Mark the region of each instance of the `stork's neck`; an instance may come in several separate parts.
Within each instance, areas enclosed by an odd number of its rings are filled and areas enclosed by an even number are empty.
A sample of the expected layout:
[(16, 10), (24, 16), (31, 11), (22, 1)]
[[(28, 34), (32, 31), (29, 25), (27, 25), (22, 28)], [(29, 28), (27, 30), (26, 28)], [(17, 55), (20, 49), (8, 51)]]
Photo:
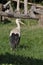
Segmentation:
[(16, 24), (17, 24), (17, 28), (20, 29), (20, 25), (18, 21)]

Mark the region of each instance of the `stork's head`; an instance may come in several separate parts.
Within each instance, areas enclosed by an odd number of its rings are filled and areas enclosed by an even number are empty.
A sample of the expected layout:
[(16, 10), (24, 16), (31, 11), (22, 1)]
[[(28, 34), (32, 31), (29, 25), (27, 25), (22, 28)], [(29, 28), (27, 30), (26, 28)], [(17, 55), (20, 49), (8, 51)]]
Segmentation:
[(20, 21), (22, 20), (18, 18), (17, 20), (16, 18), (16, 23), (24, 24), (24, 23)]
[(19, 23), (20, 21), (20, 19), (16, 19), (16, 23)]

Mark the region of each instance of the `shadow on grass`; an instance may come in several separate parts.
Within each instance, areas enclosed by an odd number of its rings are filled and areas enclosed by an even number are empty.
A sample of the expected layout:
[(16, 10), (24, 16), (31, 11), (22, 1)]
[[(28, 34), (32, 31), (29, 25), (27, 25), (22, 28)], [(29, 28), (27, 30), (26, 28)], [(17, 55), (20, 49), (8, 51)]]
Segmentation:
[(21, 45), (17, 48), (22, 49), (24, 48), (25, 49), (30, 47), (26, 45)]
[(7, 19), (3, 20), (5, 21), (1, 21), (5, 24), (11, 23), (11, 21)]
[(43, 60), (33, 59), (34, 58), (25, 57), (18, 55), (14, 55), (16, 54), (12, 55), (8, 53), (4, 54), (6, 55), (1, 54), (0, 57), (0, 64), (4, 64), (2, 63), (6, 64), (4, 63), (8, 64), (21, 65), (43, 65)]

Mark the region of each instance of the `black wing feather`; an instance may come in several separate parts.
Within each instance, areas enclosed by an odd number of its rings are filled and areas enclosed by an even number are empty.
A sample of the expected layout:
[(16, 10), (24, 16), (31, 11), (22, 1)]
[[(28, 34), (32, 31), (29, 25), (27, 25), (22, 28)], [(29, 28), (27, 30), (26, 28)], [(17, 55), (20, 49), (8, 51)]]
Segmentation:
[(19, 43), (20, 39), (19, 34), (15, 34), (13, 32), (10, 38), (11, 46), (13, 48), (15, 48)]

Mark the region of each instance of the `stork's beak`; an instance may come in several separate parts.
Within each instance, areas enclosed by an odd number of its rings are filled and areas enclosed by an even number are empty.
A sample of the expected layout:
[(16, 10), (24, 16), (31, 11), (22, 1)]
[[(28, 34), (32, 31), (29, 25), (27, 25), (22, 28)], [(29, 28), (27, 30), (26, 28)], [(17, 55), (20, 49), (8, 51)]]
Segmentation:
[(25, 25), (23, 22), (20, 22), (20, 24)]
[(20, 19), (20, 24), (25, 25), (21, 20)]

